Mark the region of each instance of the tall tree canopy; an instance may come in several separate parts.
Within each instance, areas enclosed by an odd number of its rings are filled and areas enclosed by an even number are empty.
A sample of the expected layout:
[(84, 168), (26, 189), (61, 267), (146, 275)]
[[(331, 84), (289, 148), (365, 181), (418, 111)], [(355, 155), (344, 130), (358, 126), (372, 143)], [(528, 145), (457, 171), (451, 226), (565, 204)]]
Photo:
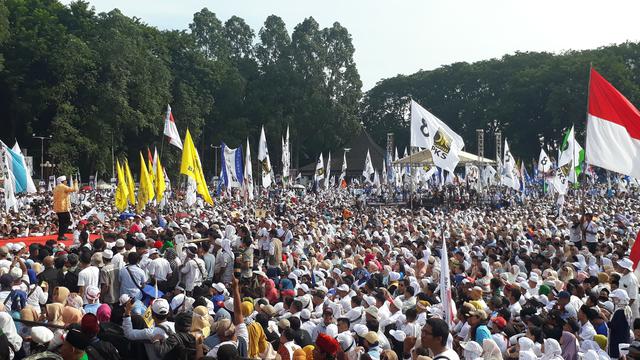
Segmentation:
[(640, 43), (625, 43), (620, 45), (584, 51), (571, 51), (556, 55), (548, 53), (518, 53), (500, 58), (472, 63), (457, 63), (441, 67), (431, 71), (422, 71), (407, 76), (401, 75), (381, 81), (363, 96), (361, 114), (364, 125), (377, 142), (384, 144), (387, 132), (393, 132), (400, 148), (407, 146), (409, 139), (409, 100), (414, 99), (446, 123), (464, 138), (466, 151), (477, 153), (476, 129), (485, 129), (485, 156), (493, 158), (495, 153), (494, 133), (498, 130), (509, 140), (511, 151), (528, 162), (537, 157), (542, 145), (557, 148), (566, 129), (575, 124), (579, 140), (584, 143), (589, 68), (591, 64), (629, 98), (635, 105), (640, 105), (640, 68), (637, 63), (640, 56)]
[[(280, 158), (280, 139), (287, 126), (291, 127), (294, 163), (312, 161), (319, 153), (349, 141), (350, 132), (359, 126), (358, 113), (362, 85), (353, 58), (354, 49), (349, 31), (337, 23), (323, 30), (313, 18), (305, 19), (290, 36), (282, 19), (274, 15), (268, 16), (261, 29), (254, 30), (241, 18), (235, 15), (223, 22), (212, 10), (205, 8), (195, 13), (188, 29), (162, 31), (116, 10), (98, 14), (88, 2), (78, 1), (65, 6), (56, 0), (7, 0), (0, 3), (0, 121), (3, 129), (0, 139), (12, 146), (15, 138), (33, 154), (36, 170), (40, 161), (40, 141), (32, 138), (32, 134), (54, 137), (45, 144), (45, 158), (60, 167), (57, 172), (66, 174), (77, 169), (84, 174), (98, 173), (103, 178), (110, 177), (112, 168), (111, 148), (117, 157), (128, 157), (135, 171), (139, 152), (157, 146), (160, 151), (164, 116), (167, 104), (171, 104), (181, 136), (189, 128), (200, 151), (206, 173), (213, 176), (213, 146), (223, 141), (234, 147), (245, 143), (247, 137), (256, 148), (261, 125), (265, 126), (275, 166)], [(163, 162), (170, 172), (177, 172), (180, 153), (165, 144)]]

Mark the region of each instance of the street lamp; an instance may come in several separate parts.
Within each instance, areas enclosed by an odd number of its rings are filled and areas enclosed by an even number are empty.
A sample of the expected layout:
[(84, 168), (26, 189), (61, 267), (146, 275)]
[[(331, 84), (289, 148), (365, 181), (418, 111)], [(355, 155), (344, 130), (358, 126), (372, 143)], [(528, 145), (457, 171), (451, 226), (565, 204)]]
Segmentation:
[(45, 166), (44, 161), (44, 141), (47, 140), (51, 140), (52, 136), (50, 135), (45, 137), (43, 136), (38, 136), (34, 133), (33, 132), (32, 137), (32, 138), (41, 140), (41, 157), (40, 161), (41, 173), (41, 178), (39, 179), (43, 180), (43, 171)]
[(43, 168), (47, 168), (47, 174), (50, 175), (53, 173), (56, 167), (56, 164), (53, 164), (48, 161), (46, 161), (42, 166)]
[(213, 150), (214, 148), (214, 177), (218, 176), (219, 174), (217, 170), (217, 159), (218, 149), (221, 149), (222, 146), (220, 145), (215, 145), (211, 144), (210, 146)]

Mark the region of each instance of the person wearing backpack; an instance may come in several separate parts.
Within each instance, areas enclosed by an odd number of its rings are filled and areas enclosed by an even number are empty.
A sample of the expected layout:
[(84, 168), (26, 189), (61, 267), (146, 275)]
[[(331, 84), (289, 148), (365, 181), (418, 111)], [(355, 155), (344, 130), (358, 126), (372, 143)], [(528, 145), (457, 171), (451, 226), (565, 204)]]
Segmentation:
[(154, 343), (156, 351), (163, 359), (190, 360), (200, 359), (203, 355), (203, 340), (200, 336), (197, 338), (190, 332), (192, 324), (193, 313), (189, 312), (182, 312), (175, 316), (175, 333), (171, 333), (166, 339)]
[(121, 357), (117, 349), (109, 341), (101, 340), (98, 336), (100, 329), (96, 315), (88, 313), (83, 316), (81, 323), (81, 329), (88, 339), (88, 345), (85, 349), (85, 352), (89, 360), (120, 360)]
[(175, 333), (174, 323), (167, 321), (170, 308), (169, 304), (166, 299), (161, 298), (155, 300), (151, 305), (152, 318), (154, 322), (154, 326), (150, 328), (140, 329), (133, 329), (131, 314), (134, 304), (130, 301), (126, 302), (122, 325), (126, 338), (132, 341), (140, 340), (145, 342), (145, 348), (149, 360), (161, 360), (162, 358), (156, 351), (153, 342), (166, 339), (170, 334)]

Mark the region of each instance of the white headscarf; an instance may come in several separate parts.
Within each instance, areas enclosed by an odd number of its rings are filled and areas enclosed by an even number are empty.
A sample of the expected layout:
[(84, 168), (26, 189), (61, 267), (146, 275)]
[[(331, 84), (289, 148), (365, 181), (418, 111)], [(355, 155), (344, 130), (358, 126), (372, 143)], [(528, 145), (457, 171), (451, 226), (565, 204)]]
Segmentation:
[(22, 346), (23, 339), (17, 334), (17, 330), (11, 315), (5, 312), (0, 312), (0, 329), (7, 337), (8, 341), (17, 352)]
[(227, 253), (232, 259), (234, 258), (234, 254), (232, 250), (231, 249), (231, 240), (227, 238), (225, 238), (221, 240), (221, 245), (223, 252)]
[(518, 343), (520, 347), (519, 354), (519, 360), (537, 360), (538, 358), (535, 353), (534, 350), (535, 343), (530, 339), (524, 336), (518, 339)]
[(502, 360), (503, 358), (500, 349), (495, 341), (491, 339), (484, 339), (482, 347), (483, 349), (482, 357), (486, 360)]
[(554, 339), (548, 338), (544, 340), (544, 352), (540, 360), (563, 360), (561, 347), (558, 341)]

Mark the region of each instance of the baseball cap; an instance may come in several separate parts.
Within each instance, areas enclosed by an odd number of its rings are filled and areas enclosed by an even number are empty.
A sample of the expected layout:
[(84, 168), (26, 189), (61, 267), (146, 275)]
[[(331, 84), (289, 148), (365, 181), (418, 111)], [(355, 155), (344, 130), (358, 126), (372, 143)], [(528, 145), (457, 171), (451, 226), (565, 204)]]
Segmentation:
[(153, 314), (154, 313), (158, 315), (167, 315), (169, 311), (169, 304), (166, 299), (160, 298), (155, 300), (151, 306)]

